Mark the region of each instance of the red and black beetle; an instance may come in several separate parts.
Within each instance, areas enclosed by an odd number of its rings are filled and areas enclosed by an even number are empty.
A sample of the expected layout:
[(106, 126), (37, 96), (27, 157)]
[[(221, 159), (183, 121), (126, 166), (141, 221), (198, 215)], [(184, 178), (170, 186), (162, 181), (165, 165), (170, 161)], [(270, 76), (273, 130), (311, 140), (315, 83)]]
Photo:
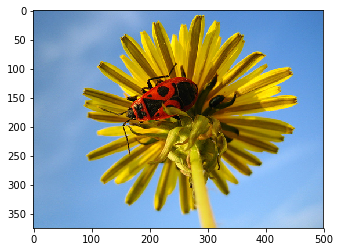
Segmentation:
[[(130, 154), (128, 139), (124, 126), (131, 120), (137, 120), (141, 121), (165, 119), (173, 116), (167, 114), (163, 109), (163, 103), (165, 107), (176, 107), (183, 111), (189, 110), (196, 102), (198, 95), (198, 89), (196, 84), (191, 80), (185, 77), (175, 77), (161, 82), (154, 87), (152, 87), (151, 80), (154, 80), (169, 77), (171, 73), (177, 64), (175, 64), (169, 73), (169, 75), (155, 77), (148, 79), (147, 83), (148, 87), (142, 88), (143, 94), (139, 99), (137, 96), (126, 98), (129, 100), (134, 102), (128, 110), (119, 115), (126, 113), (126, 115), (129, 119), (123, 124), (123, 130), (124, 130), (128, 145), (128, 150)], [(149, 88), (149, 91), (144, 90)], [(112, 111), (104, 110), (108, 112)]]

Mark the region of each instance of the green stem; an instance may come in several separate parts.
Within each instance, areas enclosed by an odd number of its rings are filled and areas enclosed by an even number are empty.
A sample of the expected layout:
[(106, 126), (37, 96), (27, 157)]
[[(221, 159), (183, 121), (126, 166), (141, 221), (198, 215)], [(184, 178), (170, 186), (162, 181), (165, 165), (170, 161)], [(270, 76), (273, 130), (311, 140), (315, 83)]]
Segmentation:
[(203, 168), (202, 162), (199, 151), (195, 143), (190, 151), (190, 163), (192, 174), (193, 188), (194, 186), (196, 204), (198, 211), (199, 216), (201, 225), (204, 228), (216, 228), (216, 224), (213, 215), (209, 200), (209, 199), (205, 183)]

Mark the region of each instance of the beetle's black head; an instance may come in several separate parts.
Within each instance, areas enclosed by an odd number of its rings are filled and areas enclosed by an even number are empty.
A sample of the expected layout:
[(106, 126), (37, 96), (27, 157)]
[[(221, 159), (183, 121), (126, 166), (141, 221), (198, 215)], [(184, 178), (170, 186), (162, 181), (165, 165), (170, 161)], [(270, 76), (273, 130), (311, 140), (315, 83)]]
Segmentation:
[(137, 119), (136, 118), (136, 114), (135, 116), (133, 109), (130, 107), (127, 112), (127, 117), (133, 120)]
[(214, 97), (209, 101), (209, 107), (212, 107), (213, 108), (220, 104), (224, 99), (225, 97), (222, 95), (218, 95)]

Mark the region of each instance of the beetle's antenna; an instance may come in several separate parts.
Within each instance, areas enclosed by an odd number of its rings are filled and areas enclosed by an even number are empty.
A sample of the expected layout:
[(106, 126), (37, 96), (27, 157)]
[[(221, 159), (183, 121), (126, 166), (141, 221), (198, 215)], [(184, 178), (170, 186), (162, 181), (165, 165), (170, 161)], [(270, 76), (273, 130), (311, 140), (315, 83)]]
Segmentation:
[[(128, 138), (125, 128), (126, 122), (127, 124), (130, 120), (130, 119), (128, 120), (123, 123), (123, 129), (126, 139), (127, 142), (129, 155), (130, 155), (130, 150)], [(112, 113), (116, 115), (122, 115), (128, 111), (125, 111), (121, 113), (116, 113), (109, 110), (105, 109), (101, 107), (98, 107), (101, 109), (106, 112)]]
[(148, 85), (148, 89), (151, 89), (152, 87), (152, 85), (150, 81), (153, 80), (160, 79), (166, 77), (170, 77), (171, 74), (177, 64), (176, 62), (175, 64), (170, 71), (168, 75), (155, 77), (148, 79), (147, 83)]
[(128, 111), (126, 111), (120, 113), (116, 113), (114, 112), (101, 107), (99, 107), (100, 109), (106, 112), (112, 113), (116, 115), (122, 115)]
[(128, 138), (125, 128), (126, 122), (127, 124), (130, 120), (131, 119), (127, 120), (125, 123), (124, 121), (123, 128), (125, 135), (128, 147), (128, 150), (130, 156), (130, 150)]

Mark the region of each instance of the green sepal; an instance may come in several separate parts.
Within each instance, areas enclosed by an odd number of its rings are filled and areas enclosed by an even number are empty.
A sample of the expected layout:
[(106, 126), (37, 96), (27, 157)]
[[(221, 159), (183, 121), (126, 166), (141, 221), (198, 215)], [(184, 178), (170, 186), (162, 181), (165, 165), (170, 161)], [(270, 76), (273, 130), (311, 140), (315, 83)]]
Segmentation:
[(131, 125), (140, 127), (144, 129), (157, 128), (159, 129), (170, 130), (178, 126), (178, 123), (176, 122), (172, 122), (163, 120), (161, 121), (151, 120), (146, 123), (132, 123)]
[(192, 128), (190, 132), (189, 138), (188, 145), (186, 148), (186, 150), (190, 149), (193, 145), (197, 139), (199, 135), (206, 133), (209, 129), (210, 125), (210, 122), (208, 118), (201, 115), (197, 115), (193, 123), (192, 124)]
[(163, 162), (167, 157), (169, 153), (174, 146), (174, 144), (178, 141), (180, 132), (183, 128), (181, 127), (177, 127), (173, 129), (169, 131), (169, 132), (167, 135), (166, 141), (164, 146), (163, 149), (160, 154), (152, 163), (156, 163)]
[(174, 150), (169, 152), (168, 157), (171, 160), (176, 163), (177, 167), (180, 169), (183, 174), (190, 177), (191, 175), (191, 171), (189, 167), (188, 169), (187, 162), (187, 155), (179, 150), (177, 149)]
[(212, 128), (213, 126), (212, 133), (212, 138), (216, 143), (218, 150), (219, 155), (221, 155), (226, 151), (227, 147), (227, 140), (221, 130), (222, 129), (220, 121), (213, 117), (209, 117), (209, 118), (212, 122)]
[(220, 156), (227, 150), (227, 141), (223, 133), (220, 133), (216, 140), (217, 148), (218, 148), (218, 152)]
[(213, 117), (208, 117), (212, 124), (212, 137), (215, 141), (217, 137), (221, 131), (221, 126), (220, 121)]
[(184, 127), (191, 124), (192, 122), (192, 120), (190, 116), (185, 112), (175, 107), (165, 107), (163, 103), (163, 110), (169, 115), (176, 115), (180, 116), (181, 119), (181, 123)]
[(167, 114), (172, 116), (173, 115), (178, 115), (186, 117), (190, 117), (189, 118), (191, 117), (185, 112), (175, 107), (167, 107), (163, 105), (165, 104), (162, 104), (163, 108), (163, 109)]
[(205, 140), (197, 141), (196, 144), (197, 142), (196, 146), (198, 147), (202, 160), (204, 170), (208, 173), (213, 169), (216, 167), (217, 161), (218, 151), (216, 147), (216, 145), (211, 139), (207, 139)]
[(141, 136), (146, 136), (156, 138), (166, 139), (168, 135), (168, 133), (139, 133), (135, 131), (129, 126), (128, 126), (131, 132), (136, 135)]
[(145, 145), (149, 145), (154, 143), (158, 141), (160, 141), (154, 138), (150, 138), (148, 141), (144, 142), (138, 141), (140, 144)]

